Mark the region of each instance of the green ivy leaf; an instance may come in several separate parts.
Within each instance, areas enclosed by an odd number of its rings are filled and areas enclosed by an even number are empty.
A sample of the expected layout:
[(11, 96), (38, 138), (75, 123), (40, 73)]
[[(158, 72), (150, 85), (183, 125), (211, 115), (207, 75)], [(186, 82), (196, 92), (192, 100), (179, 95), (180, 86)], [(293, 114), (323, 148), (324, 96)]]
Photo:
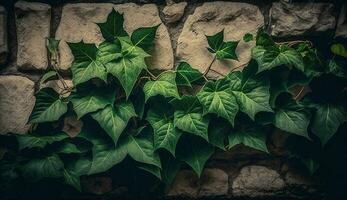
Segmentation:
[(170, 186), (180, 169), (181, 164), (179, 160), (175, 159), (174, 157), (169, 155), (164, 155), (166, 156), (161, 156), (162, 166), (162, 181), (168, 186)]
[(222, 31), (212, 36), (206, 36), (207, 40), (209, 45), (208, 50), (212, 53), (216, 54), (216, 58), (220, 60), (225, 59), (229, 59), (238, 60), (237, 56), (235, 51), (239, 41), (232, 41), (224, 42), (224, 30), (222, 30)]
[(123, 26), (124, 22), (124, 18), (123, 14), (120, 13), (113, 9), (107, 18), (107, 21), (103, 23), (97, 23), (105, 40), (109, 41), (113, 41), (118, 38), (116, 37), (128, 36), (128, 35), (124, 29)]
[(40, 85), (44, 84), (46, 82), (52, 78), (57, 76), (57, 72), (55, 71), (49, 71), (45, 73), (42, 77), (40, 81)]
[(233, 125), (235, 117), (239, 109), (236, 98), (232, 93), (230, 89), (229, 82), (225, 79), (220, 79), (215, 82), (211, 81), (207, 82), (203, 88), (197, 95), (198, 98), (203, 107), (204, 113), (205, 114), (209, 113), (213, 113), (226, 119)]
[(69, 185), (73, 187), (80, 192), (81, 192), (80, 178), (75, 172), (66, 170), (64, 169), (63, 175), (64, 177), (64, 182), (68, 185)]
[(143, 90), (145, 94), (145, 101), (146, 101), (151, 97), (158, 95), (161, 95), (165, 97), (174, 97), (179, 98), (179, 96), (177, 88), (175, 81), (176, 75), (176, 73), (172, 71), (168, 71), (161, 74), (160, 74), (157, 80), (153, 81), (149, 81), (144, 85)]
[(225, 150), (225, 140), (231, 128), (230, 125), (223, 120), (217, 120), (219, 119), (212, 121), (211, 122), (209, 128), (209, 142), (216, 147), (217, 147), (220, 149)]
[(89, 88), (82, 92), (80, 91), (71, 94), (70, 99), (73, 105), (74, 111), (76, 112), (78, 119), (89, 113), (105, 108), (107, 105), (111, 105), (114, 103), (116, 96), (116, 92), (115, 88), (109, 87), (107, 88), (95, 88), (91, 89)]
[(346, 78), (347, 76), (347, 72), (346, 63), (342, 61), (338, 60), (330, 60), (328, 64), (328, 70), (326, 70), (330, 73), (334, 74), (334, 75), (339, 77)]
[(182, 99), (174, 99), (172, 102), (177, 109), (174, 113), (174, 126), (184, 131), (201, 137), (207, 141), (209, 140), (208, 137), (208, 129), (209, 119), (205, 117), (203, 117), (202, 108), (197, 97), (193, 96), (183, 96)]
[(310, 120), (310, 114), (306, 111), (300, 106), (292, 104), (283, 107), (276, 111), (274, 121), (274, 125), (278, 128), (285, 131), (301, 136), (308, 138), (309, 138), (307, 130)]
[(52, 143), (61, 141), (69, 137), (67, 134), (63, 133), (57, 133), (59, 134), (48, 136), (44, 136), (28, 135), (18, 135), (17, 138), (19, 146), (19, 149), (20, 151), (26, 148), (36, 148), (34, 147), (42, 148), (49, 144), (53, 144)]
[(133, 105), (129, 102), (130, 103), (125, 103), (123, 102), (118, 105), (114, 106), (110, 105), (107, 106), (103, 109), (91, 115), (114, 141), (116, 145), (118, 140), (118, 139), (127, 125), (130, 118), (135, 117), (136, 115)]
[(249, 76), (248, 77), (244, 75), (246, 73), (236, 72), (229, 73), (225, 79), (230, 83), (231, 93), (236, 97), (240, 110), (248, 115), (252, 120), (258, 112), (273, 112), (269, 104), (270, 95), (269, 90), (269, 82), (267, 78), (263, 76), (255, 76), (257, 77)]
[(158, 28), (161, 25), (157, 25), (152, 27), (139, 28), (134, 31), (131, 36), (131, 40), (135, 47), (136, 46), (137, 46), (145, 50), (145, 51), (149, 51), (152, 48), (154, 39)]
[(60, 145), (57, 151), (57, 153), (64, 154), (78, 154), (83, 152), (79, 149), (78, 148), (75, 144), (67, 142), (64, 142), (64, 143)]
[(256, 126), (252, 127), (248, 127), (245, 129), (234, 131), (231, 132), (228, 136), (228, 141), (229, 143), (228, 148), (230, 149), (239, 144), (242, 144), (249, 147), (268, 153), (268, 150), (266, 144), (266, 134), (260, 126)]
[(153, 127), (154, 133), (154, 144), (155, 150), (162, 148), (168, 150), (174, 157), (177, 143), (182, 133), (181, 131), (174, 127), (172, 116), (168, 116), (166, 112), (162, 110), (158, 110), (150, 109), (148, 112), (147, 116), (147, 120), (151, 125)]
[(178, 158), (185, 162), (194, 170), (196, 174), (200, 177), (204, 168), (204, 166), (207, 161), (212, 155), (214, 152), (214, 147), (209, 144), (205, 141), (195, 136), (189, 136), (191, 137), (186, 137), (180, 141), (178, 151)]
[(161, 169), (159, 167), (152, 165), (150, 165), (141, 163), (136, 166), (140, 169), (141, 169), (153, 175), (159, 179), (160, 181), (162, 178), (161, 173)]
[(336, 55), (342, 56), (343, 57), (347, 57), (347, 51), (343, 45), (341, 44), (333, 44), (330, 49), (332, 50), (330, 51)]
[(29, 123), (38, 123), (56, 121), (64, 114), (67, 112), (67, 103), (63, 102), (59, 97), (59, 94), (56, 92), (51, 88), (43, 88), (35, 95), (36, 99), (35, 105), (31, 114), (29, 118)]
[(198, 70), (193, 68), (186, 62), (181, 62), (178, 66), (176, 70), (177, 75), (176, 76), (176, 81), (177, 85), (181, 85), (191, 87), (193, 86), (191, 84), (200, 79), (203, 77), (201, 72)]
[(347, 121), (347, 114), (343, 106), (334, 105), (330, 104), (325, 104), (319, 106), (317, 111), (314, 117), (312, 127), (312, 132), (320, 138), (322, 144), (326, 146), (327, 143), (337, 131), (340, 125)]
[(125, 91), (127, 98), (129, 97), (138, 77), (143, 69), (147, 68), (145, 61), (145, 58), (150, 56), (140, 48), (132, 44), (129, 37), (123, 37), (118, 39), (120, 40), (122, 51), (122, 56), (106, 64), (107, 72), (110, 73), (118, 79), (122, 86)]
[(252, 41), (253, 39), (253, 35), (250, 33), (246, 33), (243, 37), (243, 41), (247, 43), (248, 42)]
[(275, 43), (270, 35), (263, 30), (265, 29), (259, 29), (256, 36), (256, 46), (260, 46), (267, 47), (275, 45)]
[(72, 72), (73, 76), (73, 82), (75, 86), (85, 82), (93, 78), (99, 78), (105, 82), (106, 82), (107, 78), (107, 74), (103, 62), (102, 58), (97, 56), (98, 48), (93, 44), (87, 44), (82, 41), (78, 43), (68, 43), (69, 46), (74, 57), (74, 61), (71, 67)]
[(293, 66), (302, 71), (305, 69), (302, 57), (301, 56), (297, 51), (287, 46), (283, 45), (279, 46), (274, 46), (266, 48), (262, 46), (257, 46), (252, 49), (252, 58), (253, 58), (257, 61), (258, 65), (258, 73), (268, 70), (269, 70), (282, 65), (286, 65)]
[(32, 180), (39, 180), (43, 178), (58, 178), (63, 176), (64, 166), (64, 164), (59, 157), (55, 154), (42, 158), (36, 158), (32, 159), (27, 163), (21, 166), (21, 171), (23, 176), (28, 179)]

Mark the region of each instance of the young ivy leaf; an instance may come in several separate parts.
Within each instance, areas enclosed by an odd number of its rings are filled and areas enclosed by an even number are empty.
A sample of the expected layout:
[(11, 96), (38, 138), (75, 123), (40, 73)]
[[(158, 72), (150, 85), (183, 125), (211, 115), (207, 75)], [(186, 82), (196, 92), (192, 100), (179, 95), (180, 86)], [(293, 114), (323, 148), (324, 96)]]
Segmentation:
[(347, 77), (347, 72), (346, 63), (344, 61), (340, 60), (330, 60), (328, 64), (328, 68), (327, 72), (335, 75), (336, 76), (340, 77), (345, 78)]
[(120, 42), (121, 46), (122, 56), (121, 56), (106, 64), (107, 72), (111, 74), (117, 78), (125, 91), (127, 99), (129, 97), (138, 77), (143, 69), (147, 67), (145, 62), (145, 58), (149, 56), (145, 51), (138, 47), (133, 45), (129, 37), (122, 37), (118, 38)]
[(126, 126), (127, 126), (129, 119), (136, 116), (136, 114), (133, 106), (132, 103), (125, 103), (123, 102), (115, 106), (109, 105), (107, 106), (103, 109), (96, 112), (91, 115), (99, 124), (113, 140), (116, 145), (117, 143), (119, 138)]
[(73, 171), (69, 171), (65, 169), (64, 169), (63, 173), (64, 179), (65, 184), (69, 185), (73, 187), (80, 192), (81, 192), (80, 177)]
[(330, 49), (331, 49), (331, 52), (336, 55), (344, 57), (347, 57), (347, 51), (345, 47), (341, 44), (333, 44)]
[(63, 133), (59, 133), (54, 135), (49, 136), (45, 136), (27, 135), (23, 135), (17, 136), (17, 140), (19, 145), (19, 149), (20, 151), (26, 148), (36, 148), (34, 147), (44, 148), (46, 145), (61, 141), (69, 137), (67, 134)]
[(245, 113), (253, 120), (255, 116), (258, 112), (273, 112), (269, 104), (269, 100), (270, 96), (269, 91), (269, 82), (266, 77), (260, 76), (262, 77), (245, 76), (245, 72), (232, 72), (226, 76), (225, 80), (230, 83), (230, 88), (231, 92), (236, 98), (238, 104), (241, 111)]
[(334, 105), (330, 104), (325, 104), (319, 106), (317, 111), (314, 117), (312, 127), (312, 132), (320, 138), (322, 145), (326, 145), (326, 144), (332, 137), (337, 131), (340, 125), (347, 121), (347, 113), (343, 106)]
[(208, 48), (207, 48), (210, 52), (215, 54), (217, 59), (221, 60), (224, 59), (229, 59), (238, 60), (237, 56), (235, 51), (239, 41), (232, 41), (224, 42), (224, 30), (222, 30), (222, 31), (212, 36), (206, 36), (209, 46)]
[(73, 82), (75, 86), (85, 82), (93, 78), (99, 78), (105, 82), (107, 79), (107, 75), (106, 70), (102, 61), (102, 58), (98, 58), (97, 54), (98, 50), (95, 44), (87, 44), (82, 41), (78, 43), (68, 43), (69, 46), (74, 57), (74, 61), (71, 67), (73, 78)]
[(131, 40), (134, 45), (143, 49), (148, 52), (153, 46), (153, 43), (156, 33), (157, 30), (160, 25), (157, 25), (157, 26), (141, 28), (136, 29), (132, 34), (131, 36)]
[(232, 93), (230, 89), (229, 82), (225, 79), (220, 79), (215, 82), (211, 81), (207, 82), (203, 88), (197, 95), (198, 98), (203, 107), (204, 114), (213, 113), (226, 119), (233, 125), (235, 117), (239, 109), (236, 98)]
[(253, 39), (253, 35), (250, 33), (246, 33), (243, 37), (243, 41), (247, 43), (248, 42), (252, 41)]
[(229, 141), (228, 148), (230, 149), (239, 144), (242, 144), (249, 147), (268, 153), (268, 150), (266, 144), (266, 133), (261, 129), (263, 128), (259, 126), (255, 126), (253, 127), (249, 127), (245, 129), (241, 130), (233, 131), (228, 135), (228, 143)]
[(94, 112), (100, 109), (102, 109), (108, 105), (112, 105), (114, 103), (116, 96), (116, 91), (114, 88), (110, 87), (108, 88), (97, 88), (81, 92), (72, 93), (70, 97), (70, 101), (72, 102), (74, 110), (76, 113), (78, 118), (80, 118), (89, 113)]
[(176, 70), (177, 75), (176, 76), (176, 81), (177, 85), (181, 85), (191, 87), (193, 86), (191, 84), (200, 79), (203, 77), (202, 73), (198, 70), (193, 68), (186, 62), (181, 62), (178, 66)]
[(53, 78), (57, 77), (57, 72), (55, 71), (50, 71), (46, 73), (42, 76), (42, 77), (40, 81), (40, 85), (44, 84), (44, 83)]
[(43, 88), (35, 95), (36, 99), (35, 105), (31, 114), (29, 118), (29, 123), (38, 123), (56, 121), (64, 114), (67, 112), (67, 103), (63, 102), (59, 97), (59, 94), (56, 92), (51, 88)]
[(305, 137), (309, 139), (307, 129), (309, 125), (310, 119), (310, 114), (302, 107), (293, 103), (289, 103), (289, 104), (279, 109), (275, 112), (274, 125), (278, 128), (282, 130), (286, 131), (290, 133)]
[(174, 106), (176, 109), (174, 113), (174, 125), (181, 130), (201, 137), (207, 141), (209, 141), (208, 136), (208, 131), (209, 119), (203, 116), (202, 107), (199, 102), (198, 98), (194, 96), (183, 96), (182, 99), (174, 99), (171, 101)]
[(268, 47), (266, 48), (262, 46), (257, 46), (252, 49), (252, 58), (256, 60), (258, 64), (258, 73), (278, 67), (282, 65), (286, 65), (293, 66), (302, 71), (305, 69), (302, 57), (301, 56), (297, 51), (285, 45), (279, 45), (281, 46), (273, 45), (275, 46)]
[(161, 95), (165, 97), (174, 97), (179, 98), (179, 96), (175, 80), (176, 76), (176, 73), (172, 71), (167, 71), (159, 75), (158, 79), (153, 81), (149, 81), (144, 85), (143, 90), (145, 94), (145, 101), (146, 101), (151, 97), (158, 95)]
[(20, 169), (23, 176), (24, 177), (31, 180), (32, 181), (36, 180), (37, 181), (43, 178), (59, 178), (63, 176), (64, 166), (64, 164), (58, 155), (54, 154), (46, 157), (40, 158), (31, 159), (27, 164), (22, 165)]
[(183, 132), (174, 127), (172, 116), (168, 116), (167, 114), (168, 113), (163, 110), (158, 109), (154, 110), (155, 109), (150, 109), (148, 112), (146, 120), (152, 125), (154, 132), (154, 144), (155, 150), (157, 150), (161, 148), (168, 150), (174, 157), (177, 143)]
[(209, 131), (209, 141), (213, 146), (217, 147), (222, 150), (225, 150), (225, 140), (227, 136), (231, 129), (231, 128), (230, 124), (226, 123), (225, 120), (221, 119), (217, 119), (215, 120), (210, 122)]
[(158, 167), (154, 165), (145, 164), (141, 163), (139, 163), (137, 167), (140, 169), (145, 171), (153, 175), (159, 179), (160, 180), (162, 180), (161, 169)]
[(188, 136), (190, 137), (186, 137), (180, 141), (177, 153), (177, 157), (188, 164), (194, 171), (198, 176), (199, 177), (200, 177), (203, 171), (204, 167), (205, 164), (210, 157), (211, 157), (215, 150), (214, 147), (205, 141), (195, 136)]
[(102, 23), (97, 23), (105, 40), (108, 41), (113, 41), (118, 37), (128, 36), (128, 35), (124, 29), (123, 26), (124, 22), (124, 18), (123, 14), (120, 13), (113, 9), (112, 9), (111, 13), (108, 16), (106, 22)]

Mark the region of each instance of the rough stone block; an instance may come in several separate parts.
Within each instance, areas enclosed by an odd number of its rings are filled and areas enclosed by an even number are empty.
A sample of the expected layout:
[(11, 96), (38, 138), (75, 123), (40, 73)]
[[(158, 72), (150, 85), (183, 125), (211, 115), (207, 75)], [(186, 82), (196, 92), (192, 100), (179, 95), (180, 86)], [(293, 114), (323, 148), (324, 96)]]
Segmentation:
[(0, 65), (5, 63), (6, 61), (8, 51), (7, 40), (7, 27), (6, 14), (6, 10), (3, 8), (5, 7), (0, 6)]
[(334, 8), (333, 4), (325, 3), (286, 3), (282, 2), (280, 3), (273, 3), (270, 12), (270, 18), (271, 34), (277, 36), (282, 37), (291, 36), (306, 35), (312, 33), (321, 33), (330, 30), (334, 29), (336, 21), (334, 14)]
[(337, 27), (335, 34), (335, 37), (338, 37), (347, 38), (347, 4), (346, 4), (342, 7), (341, 12), (339, 15)]
[[(157, 6), (153, 4), (137, 5), (132, 3), (120, 4), (109, 4), (105, 3), (101, 4), (85, 3), (80, 3), (76, 4), (68, 4), (63, 8), (61, 21), (56, 32), (56, 38), (62, 40), (59, 47), (61, 58), (61, 64), (60, 68), (63, 70), (67, 70), (71, 65), (73, 61), (73, 57), (69, 48), (66, 42), (79, 42), (82, 40), (87, 43), (100, 43), (104, 40), (98, 27), (95, 23), (105, 22), (109, 13), (110, 13), (113, 8), (118, 11), (124, 14), (124, 25), (127, 32), (131, 33), (136, 29), (140, 27), (145, 27), (157, 25), (161, 23)], [(152, 56), (149, 60), (148, 65), (150, 69), (154, 69), (165, 70), (173, 68), (173, 55), (170, 38), (167, 28), (162, 24), (158, 29), (155, 41), (155, 45)]]
[(233, 182), (232, 187), (232, 192), (234, 196), (245, 196), (250, 197), (269, 196), (275, 196), (279, 193), (282, 193), (285, 186), (285, 183), (280, 176), (278, 172), (275, 171), (262, 166), (258, 166), (254, 165), (255, 166), (247, 166), (242, 168), (240, 173)]
[(42, 70), (47, 68), (48, 64), (48, 59), (46, 45), (46, 40), (50, 35), (51, 12), (51, 8), (49, 5), (41, 3), (32, 3), (20, 1), (15, 4), (16, 25), (17, 35), (18, 48), (17, 53), (17, 65), (19, 69), (24, 70)]
[(184, 13), (185, 9), (187, 5), (187, 2), (180, 2), (180, 3), (168, 5), (169, 6), (164, 7), (163, 12), (165, 19), (166, 22), (169, 23), (174, 23), (180, 20), (182, 17)]
[(12, 75), (0, 76), (0, 134), (13, 133), (20, 134), (25, 134), (31, 126), (26, 124), (33, 108), (35, 103), (34, 90), (34, 82), (24, 77)]
[(228, 193), (228, 176), (223, 170), (215, 168), (211, 169), (205, 169), (203, 174), (201, 178), (201, 187), (199, 191), (199, 197), (220, 196), (226, 196)]
[(257, 30), (264, 25), (264, 18), (257, 6), (245, 3), (225, 2), (208, 2), (199, 7), (196, 8), (194, 13), (187, 18), (182, 31), (178, 39), (176, 56), (181, 60), (185, 60), (203, 73), (213, 59), (213, 55), (207, 50), (208, 44), (205, 35), (213, 35), (224, 29), (224, 39), (227, 40), (240, 41), (236, 51), (239, 61), (230, 60), (224, 61), (216, 61), (211, 68), (222, 74), (226, 74), (235, 68), (242, 66), (250, 61), (251, 57), (251, 49), (254, 45), (254, 42), (245, 43), (242, 39), (245, 33), (249, 33), (256, 34)]

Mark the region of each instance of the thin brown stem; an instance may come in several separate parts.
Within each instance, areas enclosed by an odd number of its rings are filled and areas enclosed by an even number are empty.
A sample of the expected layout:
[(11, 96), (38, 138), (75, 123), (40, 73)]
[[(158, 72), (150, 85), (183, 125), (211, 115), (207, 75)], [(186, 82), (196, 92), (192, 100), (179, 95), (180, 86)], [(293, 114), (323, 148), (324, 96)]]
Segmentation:
[(312, 48), (313, 44), (311, 41), (307, 40), (296, 40), (294, 41), (280, 42), (276, 44), (282, 45), (280, 44), (284, 44), (290, 46), (291, 46), (301, 43), (309, 43)]
[(305, 88), (305, 86), (302, 86), (301, 90), (299, 92), (294, 98), (294, 99), (296, 102), (304, 90)]
[(203, 74), (203, 75), (206, 81), (206, 78), (207, 80), (206, 76), (210, 70), (212, 66), (216, 59), (216, 56), (214, 56), (212, 61), (211, 62), (208, 67)]
[(150, 76), (152, 80), (157, 80), (157, 77), (153, 74), (147, 69), (145, 69), (146, 71)]

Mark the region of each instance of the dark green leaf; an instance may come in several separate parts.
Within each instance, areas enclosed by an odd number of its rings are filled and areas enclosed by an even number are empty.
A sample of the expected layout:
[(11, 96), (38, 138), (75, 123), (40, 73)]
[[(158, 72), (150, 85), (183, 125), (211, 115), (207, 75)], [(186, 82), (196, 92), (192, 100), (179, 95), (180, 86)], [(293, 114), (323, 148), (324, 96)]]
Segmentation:
[(50, 79), (57, 76), (57, 72), (55, 71), (50, 71), (46, 73), (42, 76), (42, 77), (40, 81), (40, 85), (44, 84), (46, 82)]
[(18, 135), (17, 138), (19, 145), (19, 150), (22, 150), (26, 148), (32, 148), (37, 147), (42, 148), (49, 144), (51, 144), (55, 142), (61, 141), (69, 137), (67, 134), (63, 133), (57, 133), (59, 134), (48, 136), (44, 136), (26, 135)]
[(222, 30), (222, 31), (212, 36), (207, 36), (206, 35), (209, 46), (208, 50), (212, 53), (214, 53), (216, 54), (216, 58), (220, 60), (225, 59), (229, 59), (238, 60), (237, 56), (235, 51), (239, 41), (232, 41), (224, 42), (224, 30)]
[(230, 149), (239, 144), (243, 144), (243, 145), (262, 151), (269, 153), (266, 144), (266, 134), (263, 130), (262, 127), (256, 126), (254, 127), (249, 127), (245, 129), (234, 131), (233, 131), (228, 135), (228, 139), (229, 143), (228, 148)]
[(252, 41), (253, 39), (253, 35), (250, 33), (246, 33), (243, 37), (243, 41), (247, 43), (248, 42)]
[(120, 13), (113, 9), (109, 15), (108, 14), (107, 21), (103, 23), (97, 23), (105, 40), (109, 41), (113, 41), (118, 37), (126, 36), (128, 35), (124, 29), (123, 27), (124, 19), (123, 14)]
[(64, 178), (64, 182), (68, 185), (72, 186), (73, 187), (80, 192), (81, 192), (80, 178), (76, 173), (72, 171), (68, 171), (64, 169), (64, 174), (63, 172)]
[(177, 71), (176, 80), (177, 85), (182, 85), (192, 87), (192, 85), (191, 84), (198, 80), (202, 78), (202, 74), (199, 70), (192, 68), (189, 64), (185, 62), (181, 62), (178, 66), (176, 70)]
[(52, 88), (43, 88), (35, 95), (36, 99), (35, 105), (33, 110), (29, 119), (29, 123), (37, 123), (46, 122), (57, 121), (61, 116), (67, 112), (67, 103), (63, 102), (59, 97), (59, 94), (55, 92)]
[(157, 26), (141, 28), (136, 29), (132, 34), (131, 36), (131, 40), (135, 47), (136, 46), (137, 46), (145, 50), (146, 51), (150, 50), (152, 48), (154, 39), (155, 39), (156, 32), (159, 26), (158, 24)]
[(333, 44), (330, 49), (332, 50), (330, 51), (336, 55), (343, 56), (343, 57), (347, 57), (347, 51), (343, 45), (341, 44)]
[(140, 163), (137, 167), (140, 169), (141, 169), (153, 175), (159, 179), (160, 181), (162, 178), (161, 173), (161, 169), (159, 167), (152, 165)]
[(314, 117), (312, 127), (312, 132), (320, 138), (322, 145), (326, 145), (326, 144), (337, 131), (340, 125), (347, 121), (347, 114), (343, 106), (334, 105), (330, 104), (325, 104), (319, 106), (317, 111)]

